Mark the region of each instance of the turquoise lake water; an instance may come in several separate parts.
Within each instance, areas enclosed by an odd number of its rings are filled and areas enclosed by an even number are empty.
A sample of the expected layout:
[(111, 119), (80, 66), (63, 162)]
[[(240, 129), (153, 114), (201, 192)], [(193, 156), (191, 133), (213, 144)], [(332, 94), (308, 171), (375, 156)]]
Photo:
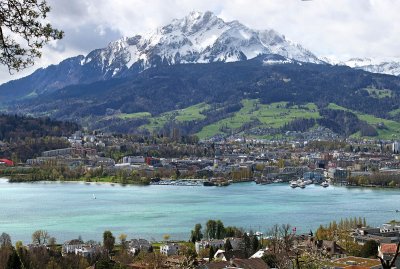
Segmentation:
[(358, 216), (365, 217), (370, 225), (377, 226), (386, 221), (400, 218), (400, 213), (396, 213), (396, 209), (400, 209), (400, 190), (337, 187), (331, 186), (325, 189), (319, 186), (310, 185), (305, 189), (292, 189), (286, 184), (257, 185), (253, 183), (234, 184), (227, 187), (163, 186), (125, 186), (105, 184), (63, 183), (42, 182), (38, 183), (9, 183), (4, 179), (0, 179), (0, 232), (8, 232), (14, 241), (21, 240), (28, 244), (33, 232), (38, 229), (45, 229), (60, 242), (82, 236), (85, 241), (91, 239), (101, 241), (103, 230), (110, 230), (117, 236), (121, 233), (125, 233), (131, 238), (161, 239), (164, 234), (170, 234), (172, 239), (188, 239), (192, 228), (197, 223), (204, 225), (208, 219), (221, 219), (225, 225), (234, 225), (257, 231), (266, 232), (272, 225), (288, 223), (296, 227), (298, 231), (305, 232), (316, 229), (320, 225), (342, 218)]

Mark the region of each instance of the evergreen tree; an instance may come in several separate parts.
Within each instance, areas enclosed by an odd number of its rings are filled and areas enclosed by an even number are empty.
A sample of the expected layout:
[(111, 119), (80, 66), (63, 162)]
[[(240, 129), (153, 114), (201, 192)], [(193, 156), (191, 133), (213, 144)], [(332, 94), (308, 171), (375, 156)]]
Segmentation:
[(344, 229), (344, 222), (342, 218), (341, 217), (339, 225), (339, 229), (342, 230)]
[(194, 228), (195, 229), (191, 231), (191, 240), (194, 244), (196, 241), (200, 241), (203, 237), (203, 235), (201, 231), (202, 227), (201, 224), (196, 224)]
[(209, 260), (210, 262), (213, 260), (215, 253), (215, 251), (212, 245), (209, 250)]
[(3, 232), (0, 236), (0, 248), (5, 247), (11, 247), (12, 245), (12, 243), (11, 238), (9, 234)]
[(225, 228), (223, 222), (221, 220), (217, 220), (216, 224), (216, 228), (215, 237), (218, 239), (223, 239), (225, 236)]
[(226, 239), (224, 246), (224, 248), (226, 252), (232, 250), (233, 248), (229, 239)]
[(115, 242), (115, 238), (112, 233), (111, 231), (105, 231), (103, 234), (103, 244), (105, 248), (108, 252), (108, 253), (112, 252), (112, 251), (114, 247)]
[(358, 225), (356, 226), (361, 226), (362, 228), (363, 224), (362, 219), (360, 216), (358, 219), (358, 224), (357, 222)]
[(376, 257), (378, 250), (378, 248), (379, 244), (374, 240), (368, 240), (362, 247), (360, 253), (362, 257), (367, 258), (373, 257), (374, 258)]
[(243, 241), (242, 245), (243, 244), (242, 250), (245, 252), (246, 256), (246, 257), (250, 256), (250, 251), (251, 253), (252, 247), (251, 240), (248, 234), (246, 233), (245, 232), (242, 239)]
[(14, 248), (12, 248), (12, 252), (9, 257), (7, 264), (6, 269), (21, 269), (21, 262), (19, 258), (18, 254)]
[(344, 228), (346, 231), (350, 229), (350, 223), (347, 217), (344, 222)]
[(252, 253), (250, 254), (253, 254), (259, 250), (260, 244), (259, 240), (258, 240), (257, 236), (253, 235), (252, 240)]
[(214, 220), (208, 220), (206, 224), (206, 234), (208, 239), (214, 239), (216, 238), (217, 222)]
[(332, 228), (335, 232), (338, 228), (338, 226), (335, 220), (334, 222), (333, 220), (332, 224)]

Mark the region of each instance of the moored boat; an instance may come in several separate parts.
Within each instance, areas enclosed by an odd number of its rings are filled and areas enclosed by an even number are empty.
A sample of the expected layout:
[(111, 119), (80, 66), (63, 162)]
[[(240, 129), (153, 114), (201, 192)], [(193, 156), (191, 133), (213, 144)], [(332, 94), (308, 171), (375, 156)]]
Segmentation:
[(325, 188), (328, 187), (329, 187), (329, 183), (325, 181), (321, 183), (321, 186)]

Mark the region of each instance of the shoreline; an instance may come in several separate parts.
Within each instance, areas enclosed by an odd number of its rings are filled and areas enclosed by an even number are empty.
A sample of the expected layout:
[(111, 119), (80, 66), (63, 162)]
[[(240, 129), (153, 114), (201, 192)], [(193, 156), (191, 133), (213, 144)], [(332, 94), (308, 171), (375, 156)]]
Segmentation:
[[(0, 177), (0, 180), (5, 180), (9, 183), (78, 183), (88, 185), (93, 185), (91, 184), (100, 185), (105, 184), (114, 186), (113, 185), (117, 184), (123, 186), (149, 186), (153, 185), (158, 186), (172, 186), (203, 187), (204, 185), (197, 182), (204, 182), (204, 179), (161, 179), (162, 183), (156, 182), (147, 184), (133, 183), (125, 183), (109, 181), (96, 181), (74, 180), (39, 180), (35, 181), (23, 180), (9, 181), (12, 179), (5, 177)], [(396, 190), (396, 189), (400, 191), (400, 187), (394, 187), (378, 185), (355, 185), (335, 184), (331, 185), (336, 187), (355, 188), (375, 189), (392, 190)], [(235, 184), (253, 182), (255, 181), (247, 181), (245, 182), (233, 182), (230, 184)], [(185, 182), (185, 184), (178, 184), (181, 182)], [(282, 184), (281, 182), (277, 184)]]

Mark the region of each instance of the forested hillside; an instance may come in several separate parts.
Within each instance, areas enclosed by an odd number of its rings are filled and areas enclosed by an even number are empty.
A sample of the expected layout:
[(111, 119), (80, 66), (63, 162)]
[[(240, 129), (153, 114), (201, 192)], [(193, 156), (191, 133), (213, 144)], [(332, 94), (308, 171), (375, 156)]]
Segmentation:
[(69, 146), (68, 141), (60, 136), (67, 136), (79, 129), (78, 125), (74, 123), (55, 121), (48, 118), (36, 118), (13, 115), (0, 115), (0, 157), (4, 157), (12, 159), (16, 162), (22, 161), (26, 161), (26, 159), (38, 156), (42, 151), (66, 147)]
[[(296, 121), (313, 118), (316, 125), (324, 126), (341, 135), (375, 136), (387, 138), (398, 130), (395, 124), (399, 119), (400, 89), (400, 77), (371, 73), (346, 67), (285, 61), (281, 56), (260, 56), (252, 60), (230, 63), (190, 64), (159, 67), (146, 70), (137, 76), (66, 87), (58, 91), (8, 105), (9, 112), (16, 109), (21, 113), (31, 113), (38, 116), (47, 116), (57, 119), (75, 121), (91, 128), (121, 132), (149, 133), (167, 131), (177, 128), (186, 134), (198, 134), (203, 138), (219, 134), (231, 134), (254, 128), (274, 128), (273, 132), (285, 131)], [(275, 124), (265, 117), (279, 118), (279, 124)], [(270, 64), (271, 57), (275, 57), (277, 64)], [(341, 108), (332, 110), (331, 104)], [(247, 100), (253, 100), (250, 108)], [(389, 120), (389, 126), (382, 123)]]

